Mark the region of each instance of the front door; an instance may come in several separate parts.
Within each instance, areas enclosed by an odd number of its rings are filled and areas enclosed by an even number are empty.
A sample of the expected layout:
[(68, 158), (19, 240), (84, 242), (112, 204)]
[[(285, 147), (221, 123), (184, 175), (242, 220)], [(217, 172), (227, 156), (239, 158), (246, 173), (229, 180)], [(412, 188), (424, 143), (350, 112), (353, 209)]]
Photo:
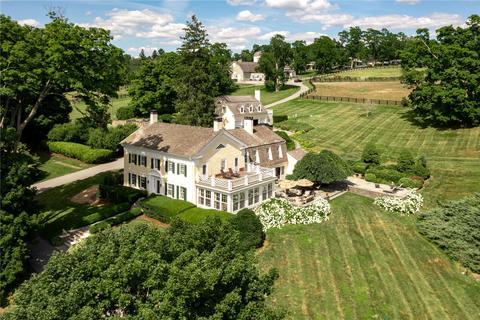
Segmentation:
[(160, 177), (156, 176), (150, 175), (149, 184), (149, 193), (151, 193), (160, 194), (161, 192), (162, 183)]

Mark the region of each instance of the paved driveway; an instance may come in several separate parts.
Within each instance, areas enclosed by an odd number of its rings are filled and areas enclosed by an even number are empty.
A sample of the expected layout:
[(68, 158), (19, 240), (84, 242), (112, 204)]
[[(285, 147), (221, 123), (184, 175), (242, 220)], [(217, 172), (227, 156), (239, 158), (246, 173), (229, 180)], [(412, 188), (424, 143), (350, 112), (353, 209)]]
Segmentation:
[(38, 192), (42, 192), (51, 188), (70, 183), (78, 180), (82, 180), (90, 177), (102, 172), (117, 170), (123, 169), (124, 161), (122, 157), (112, 162), (102, 164), (82, 170), (65, 175), (44, 181), (35, 184), (32, 186), (37, 188)]
[(280, 100), (264, 106), (266, 108), (270, 108), (272, 107), (286, 102), (300, 97), (301, 94), (308, 91), (309, 89), (308, 87), (301, 82), (296, 82), (291, 81), (287, 82), (288, 85), (292, 85), (300, 87), (300, 90), (299, 90), (293, 94), (285, 98)]

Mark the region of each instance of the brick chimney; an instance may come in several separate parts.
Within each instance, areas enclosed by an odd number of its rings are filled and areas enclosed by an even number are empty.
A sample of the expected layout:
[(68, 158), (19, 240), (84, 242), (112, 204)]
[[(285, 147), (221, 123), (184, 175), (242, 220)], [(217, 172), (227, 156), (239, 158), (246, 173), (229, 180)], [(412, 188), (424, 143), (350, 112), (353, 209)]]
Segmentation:
[(158, 114), (156, 110), (151, 110), (150, 113), (150, 119), (149, 123), (152, 124), (157, 123), (158, 121)]
[(214, 132), (216, 132), (222, 129), (223, 129), (223, 119), (220, 117), (218, 117), (214, 119), (214, 123), (213, 128)]
[(244, 125), (243, 123), (244, 130), (250, 134), (253, 134), (253, 130), (254, 124), (253, 124), (254, 122), (253, 117), (248, 116), (244, 118)]

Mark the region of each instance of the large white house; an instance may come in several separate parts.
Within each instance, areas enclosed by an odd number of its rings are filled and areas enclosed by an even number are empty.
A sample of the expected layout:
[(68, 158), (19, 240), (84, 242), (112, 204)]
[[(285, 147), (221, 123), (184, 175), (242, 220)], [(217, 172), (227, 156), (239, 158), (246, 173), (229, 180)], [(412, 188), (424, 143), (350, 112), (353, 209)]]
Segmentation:
[(287, 151), (285, 141), (271, 130), (271, 116), (254, 97), (232, 97), (228, 96), (217, 99), (217, 108), (218, 116), (215, 120), (213, 128), (208, 128), (158, 122), (156, 111), (151, 113), (149, 124), (139, 129), (122, 141), (124, 149), (124, 185), (144, 189), (150, 193), (159, 194), (191, 202), (202, 208), (211, 208), (234, 212), (246, 207), (252, 207), (264, 200), (274, 196), (275, 181), (284, 176), (288, 165)]

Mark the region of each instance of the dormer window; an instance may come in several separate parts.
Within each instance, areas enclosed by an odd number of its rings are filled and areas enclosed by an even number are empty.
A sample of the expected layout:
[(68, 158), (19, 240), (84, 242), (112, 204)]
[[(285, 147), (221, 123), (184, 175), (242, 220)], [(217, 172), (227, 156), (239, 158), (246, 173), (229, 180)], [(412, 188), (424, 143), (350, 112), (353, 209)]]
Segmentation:
[(222, 107), (222, 113), (226, 113), (226, 107)]
[(245, 110), (244, 106), (241, 106), (240, 109), (240, 113), (244, 113), (245, 111)]
[(283, 155), (281, 146), (276, 147), (278, 148), (278, 156), (279, 158), (283, 158)]
[(249, 108), (249, 112), (253, 112), (254, 110), (252, 104)]
[(261, 106), (257, 106), (257, 111), (260, 112), (261, 112)]

